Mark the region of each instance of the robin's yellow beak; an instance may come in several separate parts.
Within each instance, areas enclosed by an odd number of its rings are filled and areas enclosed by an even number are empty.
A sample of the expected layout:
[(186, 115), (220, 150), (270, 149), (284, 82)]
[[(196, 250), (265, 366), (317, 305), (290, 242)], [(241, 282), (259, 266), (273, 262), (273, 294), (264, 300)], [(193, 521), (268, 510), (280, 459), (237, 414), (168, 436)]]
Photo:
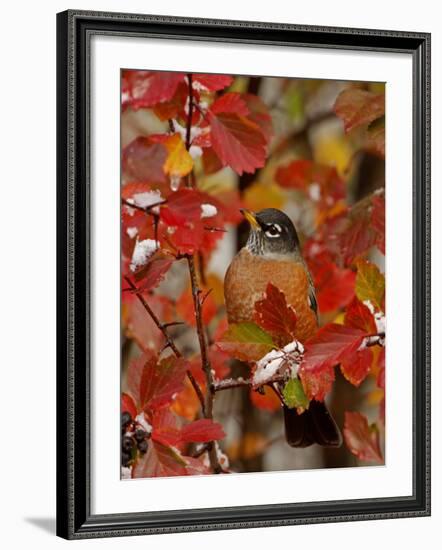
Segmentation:
[(252, 211), (245, 209), (240, 209), (241, 212), (250, 225), (254, 230), (260, 229), (260, 226), (257, 220), (255, 215)]

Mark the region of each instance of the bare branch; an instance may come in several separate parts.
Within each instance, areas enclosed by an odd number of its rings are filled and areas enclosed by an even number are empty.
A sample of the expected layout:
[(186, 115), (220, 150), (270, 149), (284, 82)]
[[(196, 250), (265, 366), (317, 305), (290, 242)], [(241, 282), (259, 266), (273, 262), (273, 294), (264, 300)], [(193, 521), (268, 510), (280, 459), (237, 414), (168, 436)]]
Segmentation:
[[(126, 281), (155, 324), (162, 333), (166, 342), (165, 348), (170, 347), (176, 357), (180, 358), (183, 357), (179, 350), (168, 333), (166, 329), (176, 323), (169, 323), (163, 324), (158, 318), (138, 289), (132, 282), (129, 277), (125, 276)], [(186, 370), (186, 374), (196, 393), (200, 402), (203, 414), (205, 417), (205, 403), (202, 391), (190, 370)]]

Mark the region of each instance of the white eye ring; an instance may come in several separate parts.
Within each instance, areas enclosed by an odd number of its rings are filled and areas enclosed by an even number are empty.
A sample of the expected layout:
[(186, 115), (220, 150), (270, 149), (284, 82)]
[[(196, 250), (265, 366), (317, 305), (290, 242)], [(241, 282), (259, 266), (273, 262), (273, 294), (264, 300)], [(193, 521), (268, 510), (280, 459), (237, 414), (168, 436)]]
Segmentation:
[[(266, 236), (270, 238), (276, 238), (280, 237), (282, 230), (280, 225), (275, 223), (274, 225), (273, 223), (267, 231), (265, 231)], [(272, 232), (276, 230), (276, 234)]]

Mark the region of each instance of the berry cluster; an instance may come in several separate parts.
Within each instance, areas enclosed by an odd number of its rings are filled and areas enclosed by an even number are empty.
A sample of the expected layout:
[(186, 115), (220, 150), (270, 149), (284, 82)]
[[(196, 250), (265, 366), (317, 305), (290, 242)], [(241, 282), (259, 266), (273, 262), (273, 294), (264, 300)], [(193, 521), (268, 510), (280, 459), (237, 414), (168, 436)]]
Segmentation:
[(122, 466), (127, 467), (132, 463), (136, 456), (137, 451), (144, 454), (148, 448), (148, 439), (150, 435), (146, 430), (142, 429), (136, 420), (132, 419), (131, 415), (127, 412), (123, 412), (121, 418), (121, 433), (122, 437), (121, 442), (121, 460)]

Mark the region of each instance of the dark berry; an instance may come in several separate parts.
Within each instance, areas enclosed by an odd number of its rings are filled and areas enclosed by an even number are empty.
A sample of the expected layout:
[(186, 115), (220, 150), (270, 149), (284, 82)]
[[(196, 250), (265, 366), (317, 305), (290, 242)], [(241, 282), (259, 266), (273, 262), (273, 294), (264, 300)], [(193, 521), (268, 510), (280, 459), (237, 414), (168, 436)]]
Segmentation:
[(123, 466), (127, 467), (131, 460), (131, 454), (129, 453), (123, 452), (121, 456), (122, 463), (122, 467)]
[(145, 453), (146, 452), (148, 447), (148, 443), (145, 439), (139, 442), (138, 443), (138, 448), (141, 453)]
[(126, 436), (122, 438), (122, 448), (123, 452), (125, 452), (130, 453), (134, 445), (134, 441), (133, 441), (132, 437)]
[(137, 429), (135, 432), (135, 438), (137, 442), (140, 442), (150, 435), (145, 430), (141, 429)]
[(132, 418), (130, 414), (131, 413), (125, 412), (121, 414), (121, 426), (122, 430), (125, 430), (130, 423), (132, 422)]

